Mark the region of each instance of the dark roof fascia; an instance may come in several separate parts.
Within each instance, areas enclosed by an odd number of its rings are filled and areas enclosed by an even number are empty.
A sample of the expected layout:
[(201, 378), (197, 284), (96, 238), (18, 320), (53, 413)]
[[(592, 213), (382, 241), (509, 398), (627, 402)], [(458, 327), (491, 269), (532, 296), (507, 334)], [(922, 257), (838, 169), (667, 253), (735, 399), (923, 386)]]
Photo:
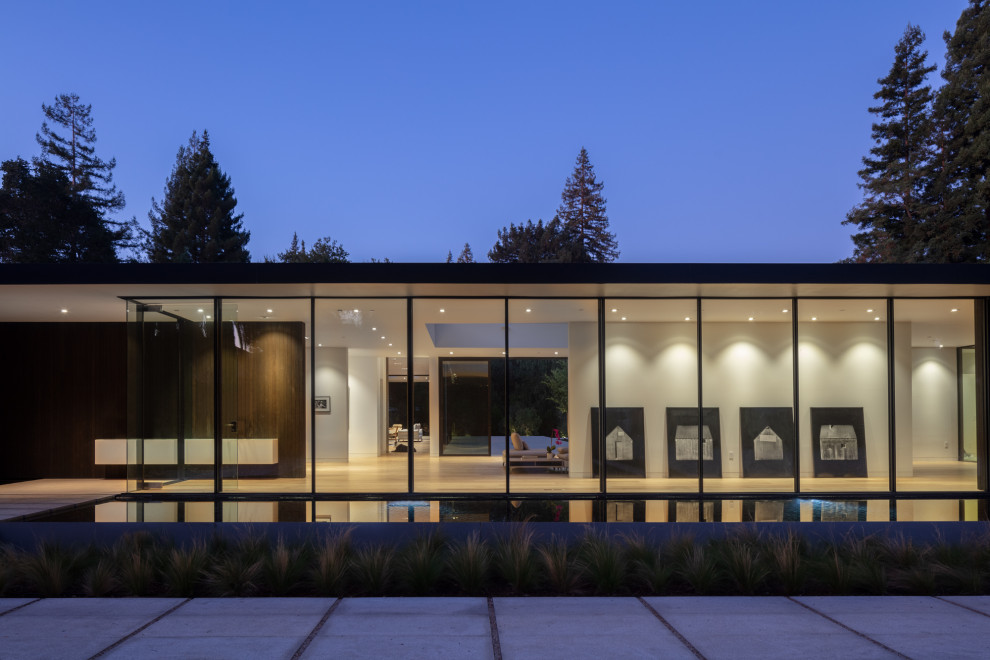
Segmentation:
[(247, 264), (0, 264), (0, 285), (133, 284), (248, 284), (353, 283), (382, 284), (392, 283), (469, 284), (640, 284), (662, 283), (831, 284), (990, 284), (990, 267), (985, 264), (735, 264), (716, 263), (664, 264), (456, 264), (434, 263), (280, 264), (251, 263)]

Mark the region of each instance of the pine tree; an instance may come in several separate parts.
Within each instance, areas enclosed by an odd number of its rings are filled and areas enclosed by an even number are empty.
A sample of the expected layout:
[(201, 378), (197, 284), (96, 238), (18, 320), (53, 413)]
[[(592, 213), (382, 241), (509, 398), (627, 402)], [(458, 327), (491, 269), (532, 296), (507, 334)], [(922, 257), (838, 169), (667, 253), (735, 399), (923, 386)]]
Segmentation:
[(946, 60), (942, 75), (945, 82), (935, 99), (935, 119), (939, 133), (937, 140), (941, 148), (935, 159), (933, 188), (934, 218), (925, 235), (926, 260), (936, 262), (990, 262), (990, 183), (987, 174), (990, 163), (990, 11), (985, 0), (970, 0), (970, 4), (961, 14), (954, 33), (945, 32)]
[(925, 225), (930, 215), (931, 204), (926, 195), (930, 175), (929, 166), (933, 153), (933, 130), (931, 116), (932, 91), (925, 79), (937, 67), (926, 65), (927, 51), (922, 50), (925, 36), (919, 27), (909, 24), (895, 48), (895, 57), (889, 73), (878, 81), (880, 88), (872, 97), (881, 103), (868, 111), (879, 118), (872, 126), (873, 147), (862, 161), (864, 166), (859, 172), (865, 200), (849, 212), (843, 223), (857, 226), (861, 231), (852, 236), (856, 247), (851, 262), (908, 262), (924, 260)]
[(312, 263), (349, 263), (349, 254), (340, 243), (328, 236), (319, 239), (314, 243), (308, 254), (308, 261)]
[(46, 118), (36, 139), (42, 149), (42, 159), (51, 163), (67, 177), (71, 191), (86, 198), (92, 206), (102, 212), (117, 211), (125, 207), (125, 198), (112, 182), (116, 160), (104, 161), (95, 155), (96, 134), (91, 116), (92, 105), (82, 105), (77, 94), (58, 94), (53, 105), (41, 104)]
[(24, 160), (19, 158), (2, 162), (2, 184), (0, 188), (0, 262), (17, 263), (117, 263), (116, 246), (122, 239), (125, 230), (108, 227), (99, 210), (85, 197), (72, 193), (69, 181), (64, 172), (50, 162), (37, 159), (33, 167)]
[(453, 263), (453, 256), (451, 251), (449, 250), (446, 258), (445, 263)]
[(180, 147), (174, 167), (165, 187), (165, 195), (161, 203), (152, 200), (152, 210), (149, 214), (152, 230), (145, 243), (148, 259), (155, 263), (182, 262), (204, 263), (225, 262), (247, 262), (251, 259), (246, 247), (251, 233), (243, 229), (241, 222), (244, 214), (233, 214), (237, 203), (229, 177), (223, 173), (211, 151), (208, 133), (204, 131), (201, 137), (194, 132), (187, 146)]
[(590, 162), (586, 149), (582, 147), (577, 158), (574, 170), (567, 180), (561, 196), (562, 201), (556, 215), (566, 232), (572, 232), (576, 235), (575, 241), (584, 249), (570, 254), (570, 260), (603, 263), (615, 261), (619, 254), (616, 236), (608, 230), (609, 222), (606, 212), (606, 201), (602, 194), (604, 184), (596, 180), (594, 169)]
[(469, 243), (465, 243), (465, 244), (461, 252), (457, 258), (457, 263), (474, 263), (473, 253), (470, 247)]
[(276, 260), (271, 260), (266, 257), (266, 262), (272, 263), (276, 262), (287, 263), (303, 263), (307, 261), (307, 254), (305, 244), (303, 240), (301, 246), (296, 232), (294, 232), (289, 248), (285, 251), (277, 253)]
[(541, 219), (534, 225), (530, 220), (517, 226), (513, 224), (498, 231), (498, 240), (488, 254), (489, 261), (496, 263), (542, 263), (585, 262), (589, 261), (576, 233), (565, 229), (559, 219), (556, 217), (545, 225)]

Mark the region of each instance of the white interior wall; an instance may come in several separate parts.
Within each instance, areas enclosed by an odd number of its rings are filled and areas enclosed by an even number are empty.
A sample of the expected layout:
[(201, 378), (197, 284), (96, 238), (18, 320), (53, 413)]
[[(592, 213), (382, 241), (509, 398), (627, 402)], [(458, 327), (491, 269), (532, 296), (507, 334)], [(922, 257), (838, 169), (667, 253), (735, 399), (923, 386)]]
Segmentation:
[(348, 350), (344, 348), (319, 348), (315, 349), (315, 396), (331, 396), (331, 413), (316, 413), (316, 441), (316, 460), (321, 461), (346, 461), (348, 457), (348, 419), (349, 415), (348, 394)]
[(385, 358), (348, 355), (347, 364), (347, 376), (349, 392), (348, 401), (348, 454), (349, 458), (360, 457), (372, 457), (381, 455), (385, 434), (385, 371)]
[(704, 407), (719, 407), (722, 450), (722, 473), (724, 477), (741, 477), (740, 407), (793, 407), (793, 370), (792, 329), (790, 323), (704, 323), (702, 330), (703, 399)]
[(442, 430), (440, 414), (440, 396), (439, 392), (440, 386), (439, 361), (437, 358), (429, 358), (429, 399), (430, 421), (429, 430), (430, 436), (430, 440), (429, 444), (431, 457), (438, 457), (440, 453), (441, 436)]
[[(956, 350), (952, 348), (913, 348), (912, 353), (912, 403), (914, 438), (913, 458), (918, 459), (946, 459), (953, 460), (958, 457), (958, 415)], [(898, 428), (898, 460), (900, 464), (901, 442), (900, 431)]]

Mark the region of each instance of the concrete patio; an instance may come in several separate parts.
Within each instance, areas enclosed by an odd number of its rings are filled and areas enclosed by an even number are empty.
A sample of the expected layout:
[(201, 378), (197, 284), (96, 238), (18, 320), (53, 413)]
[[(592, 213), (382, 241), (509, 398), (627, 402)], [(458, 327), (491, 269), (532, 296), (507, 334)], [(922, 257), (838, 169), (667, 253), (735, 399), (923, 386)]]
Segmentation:
[(990, 596), (963, 597), (896, 597), (520, 598), (314, 598), (0, 599), (0, 656), (6, 660), (25, 658), (318, 658), (396, 657), (401, 658), (622, 658), (970, 658), (985, 657), (990, 635)]

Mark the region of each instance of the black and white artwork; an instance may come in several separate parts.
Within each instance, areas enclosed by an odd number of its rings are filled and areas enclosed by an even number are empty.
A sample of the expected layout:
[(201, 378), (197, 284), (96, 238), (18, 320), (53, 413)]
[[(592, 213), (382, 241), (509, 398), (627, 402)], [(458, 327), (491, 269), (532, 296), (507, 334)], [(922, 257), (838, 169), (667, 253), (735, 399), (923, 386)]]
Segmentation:
[(320, 413), (331, 413), (330, 402), (330, 396), (319, 396), (314, 398), (314, 411)]
[(794, 438), (793, 409), (786, 407), (741, 407), (740, 412), (740, 434), (743, 477), (794, 477)]
[(697, 478), (699, 457), (703, 465), (703, 473), (705, 477), (721, 477), (721, 451), (719, 413), (719, 408), (704, 408), (700, 434), (698, 427), (699, 417), (697, 408), (666, 408), (667, 436), (667, 449), (669, 476), (673, 478)]
[(605, 511), (604, 522), (645, 522), (645, 501), (609, 501), (605, 503)]
[(868, 477), (866, 454), (863, 408), (811, 408), (812, 445), (814, 468), (815, 477)]
[[(645, 450), (644, 409), (631, 407), (627, 408), (610, 408), (606, 408), (604, 452), (607, 478), (645, 478)], [(599, 408), (591, 408), (592, 450), (594, 476), (598, 477), (599, 453)]]
[(742, 505), (742, 522), (800, 522), (800, 500), (773, 500), (765, 501), (743, 500)]

